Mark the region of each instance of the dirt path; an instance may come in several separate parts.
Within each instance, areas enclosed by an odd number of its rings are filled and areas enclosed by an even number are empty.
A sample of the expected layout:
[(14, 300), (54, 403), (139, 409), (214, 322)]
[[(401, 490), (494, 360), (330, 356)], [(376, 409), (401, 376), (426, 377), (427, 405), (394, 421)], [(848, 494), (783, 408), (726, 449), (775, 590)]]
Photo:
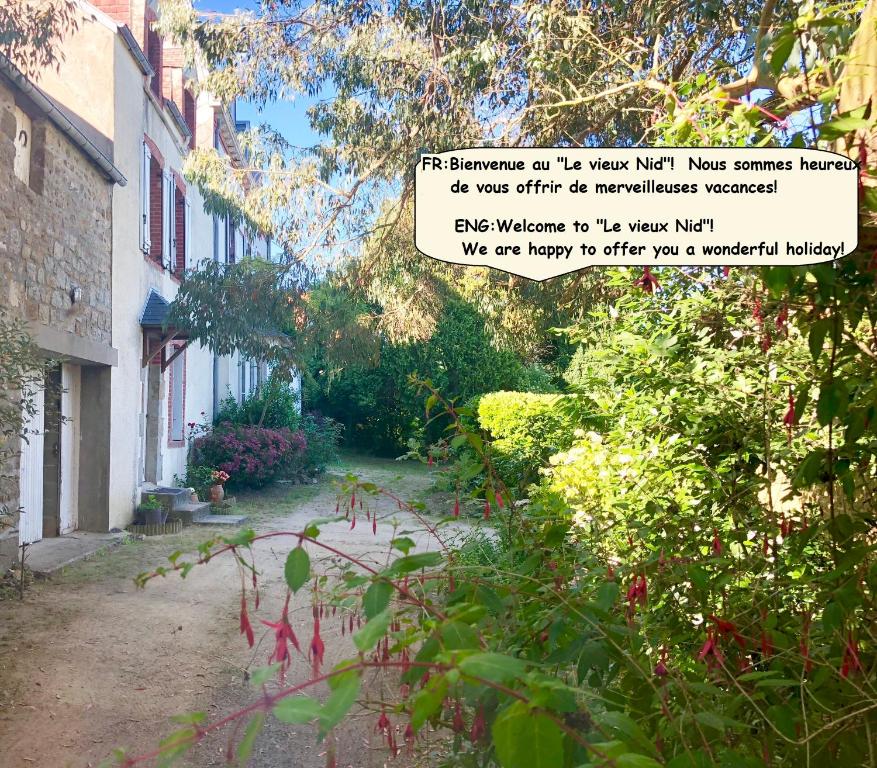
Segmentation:
[[(177, 728), (171, 716), (203, 710), (212, 721), (251, 703), (256, 695), (244, 670), (265, 665), (274, 639), (257, 619), (277, 620), (284, 594), (283, 567), (290, 543), (280, 537), (257, 543), (255, 550), (262, 586), (262, 604), (253, 619), (257, 646), (251, 651), (238, 633), (239, 577), (232, 559), (224, 556), (193, 570), (184, 581), (176, 576), (156, 580), (140, 591), (131, 582), (136, 574), (162, 564), (173, 550), (190, 551), (213, 533), (209, 528), (187, 529), (181, 534), (126, 544), (33, 587), (23, 604), (12, 600), (0, 602), (0, 768), (83, 768), (97, 765), (121, 745), (135, 755), (154, 749), (159, 739)], [(251, 515), (250, 525), (258, 532), (302, 529), (310, 520), (334, 514), (337, 480), (347, 470), (409, 498), (419, 495), (431, 482), (423, 467), (369, 459), (357, 461), (327, 476), (316, 486), (281, 487), (241, 501), (239, 508)], [(413, 518), (386, 500), (376, 504), (380, 520), (376, 536), (363, 516), (352, 531), (344, 522), (324, 526), (320, 539), (369, 561), (386, 562), (395, 522), (417, 541), (417, 552), (436, 546)], [(324, 766), (326, 745), (317, 745), (311, 726), (290, 728), (269, 718), (250, 764), (259, 768)], [(368, 768), (387, 764), (388, 756), (373, 732), (375, 716), (364, 712), (338, 730), (337, 765)], [(206, 740), (181, 764), (200, 767), (226, 764), (228, 731)], [(327, 667), (354, 654), (351, 640), (341, 635), (339, 617), (323, 622)], [(305, 647), (311, 638), (313, 621), (308, 597), (300, 592), (292, 612), (292, 626)], [(287, 678), (287, 684), (305, 681), (310, 673), (306, 660), (297, 657)], [(373, 678), (363, 681), (366, 695), (390, 682)], [(312, 559), (318, 572), (325, 569), (331, 560), (312, 550)]]

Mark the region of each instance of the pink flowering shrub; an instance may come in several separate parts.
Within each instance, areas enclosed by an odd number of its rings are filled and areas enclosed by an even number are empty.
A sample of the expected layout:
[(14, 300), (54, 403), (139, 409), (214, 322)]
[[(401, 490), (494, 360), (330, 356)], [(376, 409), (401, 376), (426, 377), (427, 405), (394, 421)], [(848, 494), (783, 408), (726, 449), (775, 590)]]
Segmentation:
[(254, 426), (245, 426), (223, 423), (216, 426), (211, 433), (195, 439), (192, 446), (195, 463), (213, 466), (230, 476), (228, 486), (233, 487), (260, 487), (301, 470), (307, 445), (304, 433), (286, 428), (271, 429)]

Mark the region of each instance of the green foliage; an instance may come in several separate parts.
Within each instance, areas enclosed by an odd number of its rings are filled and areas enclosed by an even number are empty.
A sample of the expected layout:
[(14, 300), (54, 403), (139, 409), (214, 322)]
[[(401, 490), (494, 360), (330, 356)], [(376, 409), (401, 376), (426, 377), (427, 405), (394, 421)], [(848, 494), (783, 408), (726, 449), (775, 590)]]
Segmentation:
[(493, 460), (498, 473), (506, 485), (523, 488), (538, 478), (538, 469), (546, 464), (548, 457), (568, 448), (574, 441), (576, 432), (595, 422), (585, 413), (586, 408), (578, 396), (542, 394), (523, 392), (492, 392), (478, 398), (476, 407), (478, 426), (492, 438)]
[(299, 398), (287, 383), (271, 375), (265, 384), (239, 402), (230, 392), (221, 402), (213, 424), (229, 423), (237, 425), (258, 426), (269, 428), (280, 428), (285, 427), (292, 430), (298, 429), (301, 423)]
[(338, 451), (342, 440), (343, 428), (338, 422), (317, 412), (309, 412), (302, 415), (300, 419), (300, 428), (306, 440), (306, 447), (303, 459), (304, 470), (309, 473), (318, 473), (323, 471), (330, 465), (338, 461), (339, 455)]
[(349, 445), (367, 448), (380, 455), (395, 455), (403, 450), (407, 439), (412, 436), (425, 436), (428, 440), (440, 437), (447, 422), (436, 422), (424, 428), (422, 402), (415, 389), (409, 385), (408, 378), (413, 373), (430, 378), (439, 388), (454, 392), (462, 400), (492, 390), (515, 387), (523, 368), (513, 352), (495, 348), (478, 313), (472, 306), (457, 302), (448, 305), (432, 336), (427, 341), (396, 345), (382, 343), (377, 365), (351, 365), (334, 374), (320, 359), (315, 360), (310, 367), (314, 382), (306, 391), (305, 398), (308, 405), (344, 424), (344, 437)]
[(303, 434), (306, 446), (301, 462), (301, 470), (309, 474), (319, 473), (338, 459), (338, 448), (341, 441), (343, 428), (334, 420), (315, 412), (301, 414), (299, 397), (286, 382), (272, 375), (266, 384), (240, 402), (230, 394), (221, 401), (220, 408), (214, 420), (215, 425), (255, 426), (270, 429), (286, 429)]
[[(33, 394), (35, 390), (44, 387), (46, 373), (54, 363), (44, 357), (29, 335), (24, 322), (19, 318), (11, 316), (4, 307), (0, 307), (0, 503), (9, 501), (16, 495), (18, 471), (16, 460), (20, 451), (24, 427), (27, 419), (33, 416), (36, 410)], [(50, 391), (45, 398), (47, 405), (55, 399)]]
[(213, 475), (214, 469), (213, 467), (188, 463), (185, 476), (181, 478), (175, 475), (174, 480), (174, 485), (178, 487), (193, 488), (198, 496), (200, 500), (206, 500), (208, 495), (209, 489), (215, 482)]

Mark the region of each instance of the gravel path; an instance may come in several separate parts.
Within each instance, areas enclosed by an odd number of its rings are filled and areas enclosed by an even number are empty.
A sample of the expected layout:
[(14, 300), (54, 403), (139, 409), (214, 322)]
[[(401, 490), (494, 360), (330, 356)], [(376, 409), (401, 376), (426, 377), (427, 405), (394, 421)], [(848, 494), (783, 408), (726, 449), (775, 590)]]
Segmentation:
[[(181, 534), (131, 543), (72, 567), (50, 581), (34, 585), (23, 603), (10, 599), (0, 601), (0, 767), (5, 768), (83, 768), (97, 765), (121, 745), (134, 755), (148, 751), (175, 728), (172, 715), (203, 710), (211, 722), (253, 702), (257, 692), (247, 680), (249, 669), (265, 665), (273, 643), (272, 633), (257, 619), (277, 620), (285, 593), (283, 569), (290, 542), (278, 537), (256, 543), (256, 564), (261, 572), (262, 596), (260, 611), (251, 615), (257, 639), (252, 651), (238, 634), (240, 578), (231, 557), (223, 556), (193, 570), (185, 580), (175, 576), (154, 580), (142, 591), (131, 582), (136, 574), (164, 563), (173, 550), (191, 551), (216, 529), (190, 527)], [(338, 482), (346, 471), (413, 499), (429, 486), (432, 478), (423, 466), (357, 458), (312, 486), (279, 487), (239, 501), (256, 533), (302, 529), (309, 521), (334, 514)], [(352, 531), (347, 523), (326, 524), (319, 539), (370, 562), (386, 563), (394, 531), (405, 530), (417, 543), (417, 552), (438, 546), (413, 517), (386, 499), (374, 505), (380, 519), (376, 535), (362, 514)], [(326, 743), (318, 744), (312, 726), (287, 727), (269, 717), (249, 764), (258, 768), (326, 766)], [(357, 768), (406, 764), (406, 758), (391, 760), (374, 731), (375, 714), (361, 710), (336, 729), (337, 766)], [(340, 632), (340, 616), (324, 619), (322, 634), (326, 647), (325, 667), (355, 655), (351, 639)], [(226, 765), (229, 730), (206, 739), (180, 765), (215, 766)], [(308, 596), (303, 589), (292, 606), (291, 623), (304, 648), (311, 638), (313, 620)], [(305, 659), (296, 658), (286, 680), (288, 685), (306, 680), (311, 670)], [(374, 697), (380, 687), (395, 688), (391, 680), (371, 676), (362, 683), (365, 698)], [(312, 562), (318, 573), (331, 568), (331, 559), (312, 548)]]

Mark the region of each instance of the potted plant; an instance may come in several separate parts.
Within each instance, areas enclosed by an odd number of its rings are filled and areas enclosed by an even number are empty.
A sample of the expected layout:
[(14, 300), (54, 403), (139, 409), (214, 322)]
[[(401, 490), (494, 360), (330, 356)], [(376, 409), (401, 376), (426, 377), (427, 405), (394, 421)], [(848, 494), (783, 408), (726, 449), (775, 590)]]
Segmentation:
[(210, 502), (215, 503), (221, 502), (225, 497), (223, 485), (230, 478), (229, 474), (221, 470), (214, 470), (212, 473), (212, 479), (213, 483), (209, 489), (209, 498)]
[(165, 522), (168, 514), (164, 507), (155, 495), (150, 494), (145, 501), (141, 502), (139, 508), (140, 516), (144, 524), (149, 525), (160, 525)]

